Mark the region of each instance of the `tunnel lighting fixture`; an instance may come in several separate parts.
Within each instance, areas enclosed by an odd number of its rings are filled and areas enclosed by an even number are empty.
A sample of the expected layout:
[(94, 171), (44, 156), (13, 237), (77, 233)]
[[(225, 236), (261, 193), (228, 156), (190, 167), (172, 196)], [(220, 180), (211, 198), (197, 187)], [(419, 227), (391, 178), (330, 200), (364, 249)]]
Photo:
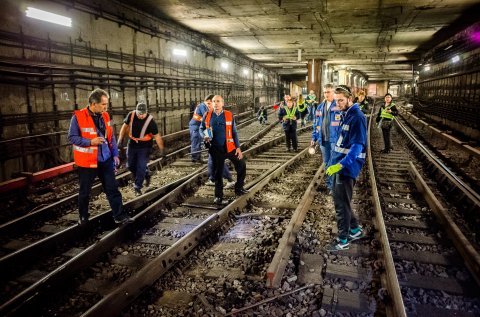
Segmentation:
[(430, 70), (430, 66), (426, 65), (424, 68), (425, 71), (429, 71)]
[(452, 58), (452, 62), (455, 63), (459, 61), (460, 59), (461, 58), (457, 55)]
[(48, 22), (66, 26), (71, 27), (72, 25), (72, 19), (68, 17), (41, 10), (31, 7), (27, 7), (26, 12), (26, 16), (32, 18)]
[(187, 54), (186, 50), (182, 49), (174, 48), (173, 50), (173, 54), (179, 56), (185, 56), (186, 58)]
[(228, 63), (225, 62), (221, 62), (221, 67), (224, 69), (228, 69)]

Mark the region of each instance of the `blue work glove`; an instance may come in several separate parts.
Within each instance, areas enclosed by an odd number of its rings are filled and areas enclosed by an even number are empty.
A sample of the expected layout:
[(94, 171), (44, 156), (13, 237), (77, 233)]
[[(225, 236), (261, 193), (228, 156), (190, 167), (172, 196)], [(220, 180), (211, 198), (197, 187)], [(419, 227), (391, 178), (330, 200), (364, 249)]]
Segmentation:
[(343, 166), (339, 163), (332, 165), (326, 169), (326, 175), (331, 176), (336, 173), (340, 171), (341, 170)]

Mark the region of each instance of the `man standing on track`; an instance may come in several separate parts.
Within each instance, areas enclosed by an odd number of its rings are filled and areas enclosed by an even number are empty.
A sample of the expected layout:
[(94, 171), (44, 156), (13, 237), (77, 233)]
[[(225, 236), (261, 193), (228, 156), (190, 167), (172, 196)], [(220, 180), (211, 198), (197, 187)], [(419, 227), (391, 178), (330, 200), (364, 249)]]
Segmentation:
[(204, 114), (207, 113), (212, 106), (212, 99), (215, 95), (211, 94), (206, 97), (204, 101), (197, 106), (194, 111), (193, 116), (189, 123), (189, 127), (191, 143), (191, 159), (193, 163), (203, 163), (201, 159), (201, 144), (203, 140), (203, 136), (201, 135), (199, 130)]
[(223, 174), (225, 159), (228, 158), (233, 164), (237, 173), (237, 180), (235, 184), (235, 195), (242, 195), (248, 192), (244, 187), (244, 182), (246, 174), (246, 166), (241, 149), (235, 122), (233, 118), (233, 114), (229, 111), (223, 109), (224, 104), (222, 96), (215, 95), (212, 100), (215, 108), (205, 114), (201, 123), (200, 132), (204, 137), (204, 141), (210, 144), (209, 149), (213, 162), (213, 174), (215, 178), (215, 196), (214, 203), (218, 205), (224, 204), (223, 197)]
[(335, 99), (337, 105), (343, 113), (339, 137), (332, 151), (331, 164), (326, 171), (327, 176), (333, 176), (333, 198), (335, 207), (338, 231), (338, 236), (331, 244), (327, 246), (327, 251), (331, 252), (349, 249), (349, 242), (362, 238), (364, 235), (356, 217), (352, 212), (351, 203), (353, 191), (356, 179), (360, 172), (365, 162), (367, 141), (367, 125), (366, 120), (357, 103), (352, 105), (352, 94), (350, 88), (344, 85), (340, 85), (335, 90)]
[(78, 166), (78, 171), (80, 187), (78, 199), (80, 220), (78, 224), (83, 225), (87, 223), (90, 215), (88, 211), (91, 188), (95, 177), (98, 176), (101, 182), (112, 210), (113, 219), (117, 223), (124, 223), (132, 221), (128, 215), (123, 209), (122, 197), (115, 178), (114, 165), (118, 166), (120, 163), (118, 156), (118, 150), (107, 110), (109, 96), (107, 92), (101, 89), (96, 89), (90, 93), (88, 100), (90, 105), (82, 109), (75, 111), (71, 121), (68, 135), (68, 139), (72, 144), (75, 164)]
[[(323, 160), (326, 169), (330, 166), (331, 154), (336, 141), (337, 141), (340, 130), (341, 110), (336, 105), (334, 98), (334, 86), (331, 84), (326, 84), (323, 91), (325, 98), (322, 103), (319, 104), (315, 112), (315, 120), (313, 124), (313, 128), (311, 146), (314, 146), (317, 141), (320, 146)], [(331, 177), (325, 177), (325, 185), (330, 193), (333, 189), (333, 181)]]

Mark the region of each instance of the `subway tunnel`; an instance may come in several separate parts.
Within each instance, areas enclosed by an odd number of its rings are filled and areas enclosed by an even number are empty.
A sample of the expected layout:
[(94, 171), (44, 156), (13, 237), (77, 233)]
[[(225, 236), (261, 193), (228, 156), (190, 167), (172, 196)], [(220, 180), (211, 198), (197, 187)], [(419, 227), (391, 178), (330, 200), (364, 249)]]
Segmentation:
[[(480, 251), (478, 244), (480, 200), (480, 1), (468, 0), (418, 1), (241, 0), (237, 1), (7, 0), (2, 2), (0, 33), (0, 161), (1, 224), (0, 229), (0, 265), (14, 277), (2, 277), (1, 315), (21, 315), (33, 309), (40, 315), (185, 316), (372, 316), (479, 315)], [(322, 142), (317, 143), (314, 134), (326, 127), (317, 125), (329, 92), (341, 99), (343, 86), (349, 109), (366, 99), (364, 161), (354, 184), (350, 207), (359, 218), (366, 237), (333, 255), (323, 249), (339, 232), (335, 190), (325, 185), (329, 163)], [(112, 223), (109, 201), (98, 179), (93, 184), (86, 224), (78, 220), (79, 163), (69, 131), (79, 111), (90, 109), (89, 95), (98, 87), (107, 94), (103, 115), (114, 138), (105, 138), (111, 151), (113, 139), (119, 161), (114, 171), (125, 211), (133, 221)], [(207, 160), (212, 150), (202, 144), (194, 151), (190, 125), (208, 95), (220, 97), (226, 113), (232, 113), (238, 147), (245, 155), (247, 175), (244, 186), (235, 179), (240, 178), (236, 163), (229, 163), (224, 197), (218, 197), (215, 180), (207, 172)], [(120, 132), (138, 112), (138, 104), (144, 105), (163, 143), (154, 140), (147, 156), (146, 186), (138, 186), (127, 156), (134, 136)], [(281, 113), (290, 101), (299, 114), (295, 124), (295, 141), (290, 141)], [(383, 113), (389, 95), (398, 109), (394, 119)], [(385, 122), (392, 121), (391, 140), (386, 145)], [(347, 111), (338, 114), (333, 120), (342, 127)], [(29, 261), (53, 253), (44, 263)], [(312, 106), (302, 107), (304, 100), (312, 100)], [(81, 246), (76, 245), (74, 236), (81, 237)], [(331, 151), (342, 142), (334, 139)]]

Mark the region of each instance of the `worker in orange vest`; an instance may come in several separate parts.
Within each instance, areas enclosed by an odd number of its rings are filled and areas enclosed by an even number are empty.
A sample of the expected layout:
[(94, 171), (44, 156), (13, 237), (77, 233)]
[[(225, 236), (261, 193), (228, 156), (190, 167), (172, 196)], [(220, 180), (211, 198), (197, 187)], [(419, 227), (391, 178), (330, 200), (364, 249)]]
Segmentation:
[(136, 197), (142, 195), (142, 190), (144, 179), (146, 187), (150, 186), (151, 177), (147, 165), (150, 159), (150, 156), (154, 139), (162, 156), (164, 153), (164, 146), (163, 141), (159, 133), (157, 125), (152, 115), (148, 113), (148, 106), (142, 101), (137, 104), (136, 110), (128, 113), (123, 122), (119, 135), (118, 146), (121, 147), (123, 138), (127, 133), (129, 138), (127, 148), (127, 161), (128, 169), (132, 172), (134, 180), (134, 189)]
[(209, 151), (213, 160), (213, 169), (215, 181), (215, 196), (214, 203), (218, 205), (227, 203), (223, 199), (223, 174), (225, 159), (228, 158), (233, 164), (237, 173), (237, 180), (235, 186), (235, 195), (242, 195), (248, 192), (244, 187), (244, 182), (246, 174), (246, 166), (241, 149), (235, 122), (233, 118), (233, 114), (229, 111), (223, 109), (224, 103), (222, 96), (217, 95), (212, 98), (214, 108), (205, 114), (200, 127), (200, 132), (204, 137), (204, 142), (208, 143)]
[(101, 89), (96, 89), (89, 94), (89, 105), (83, 109), (75, 111), (71, 121), (68, 136), (68, 140), (72, 143), (75, 163), (78, 167), (79, 182), (80, 186), (78, 199), (80, 220), (79, 225), (85, 225), (88, 221), (90, 215), (88, 211), (91, 188), (95, 177), (98, 176), (101, 182), (112, 210), (112, 214), (115, 222), (120, 224), (132, 221), (123, 208), (122, 197), (115, 178), (115, 165), (119, 166), (118, 150), (107, 110), (109, 96), (107, 92)]

